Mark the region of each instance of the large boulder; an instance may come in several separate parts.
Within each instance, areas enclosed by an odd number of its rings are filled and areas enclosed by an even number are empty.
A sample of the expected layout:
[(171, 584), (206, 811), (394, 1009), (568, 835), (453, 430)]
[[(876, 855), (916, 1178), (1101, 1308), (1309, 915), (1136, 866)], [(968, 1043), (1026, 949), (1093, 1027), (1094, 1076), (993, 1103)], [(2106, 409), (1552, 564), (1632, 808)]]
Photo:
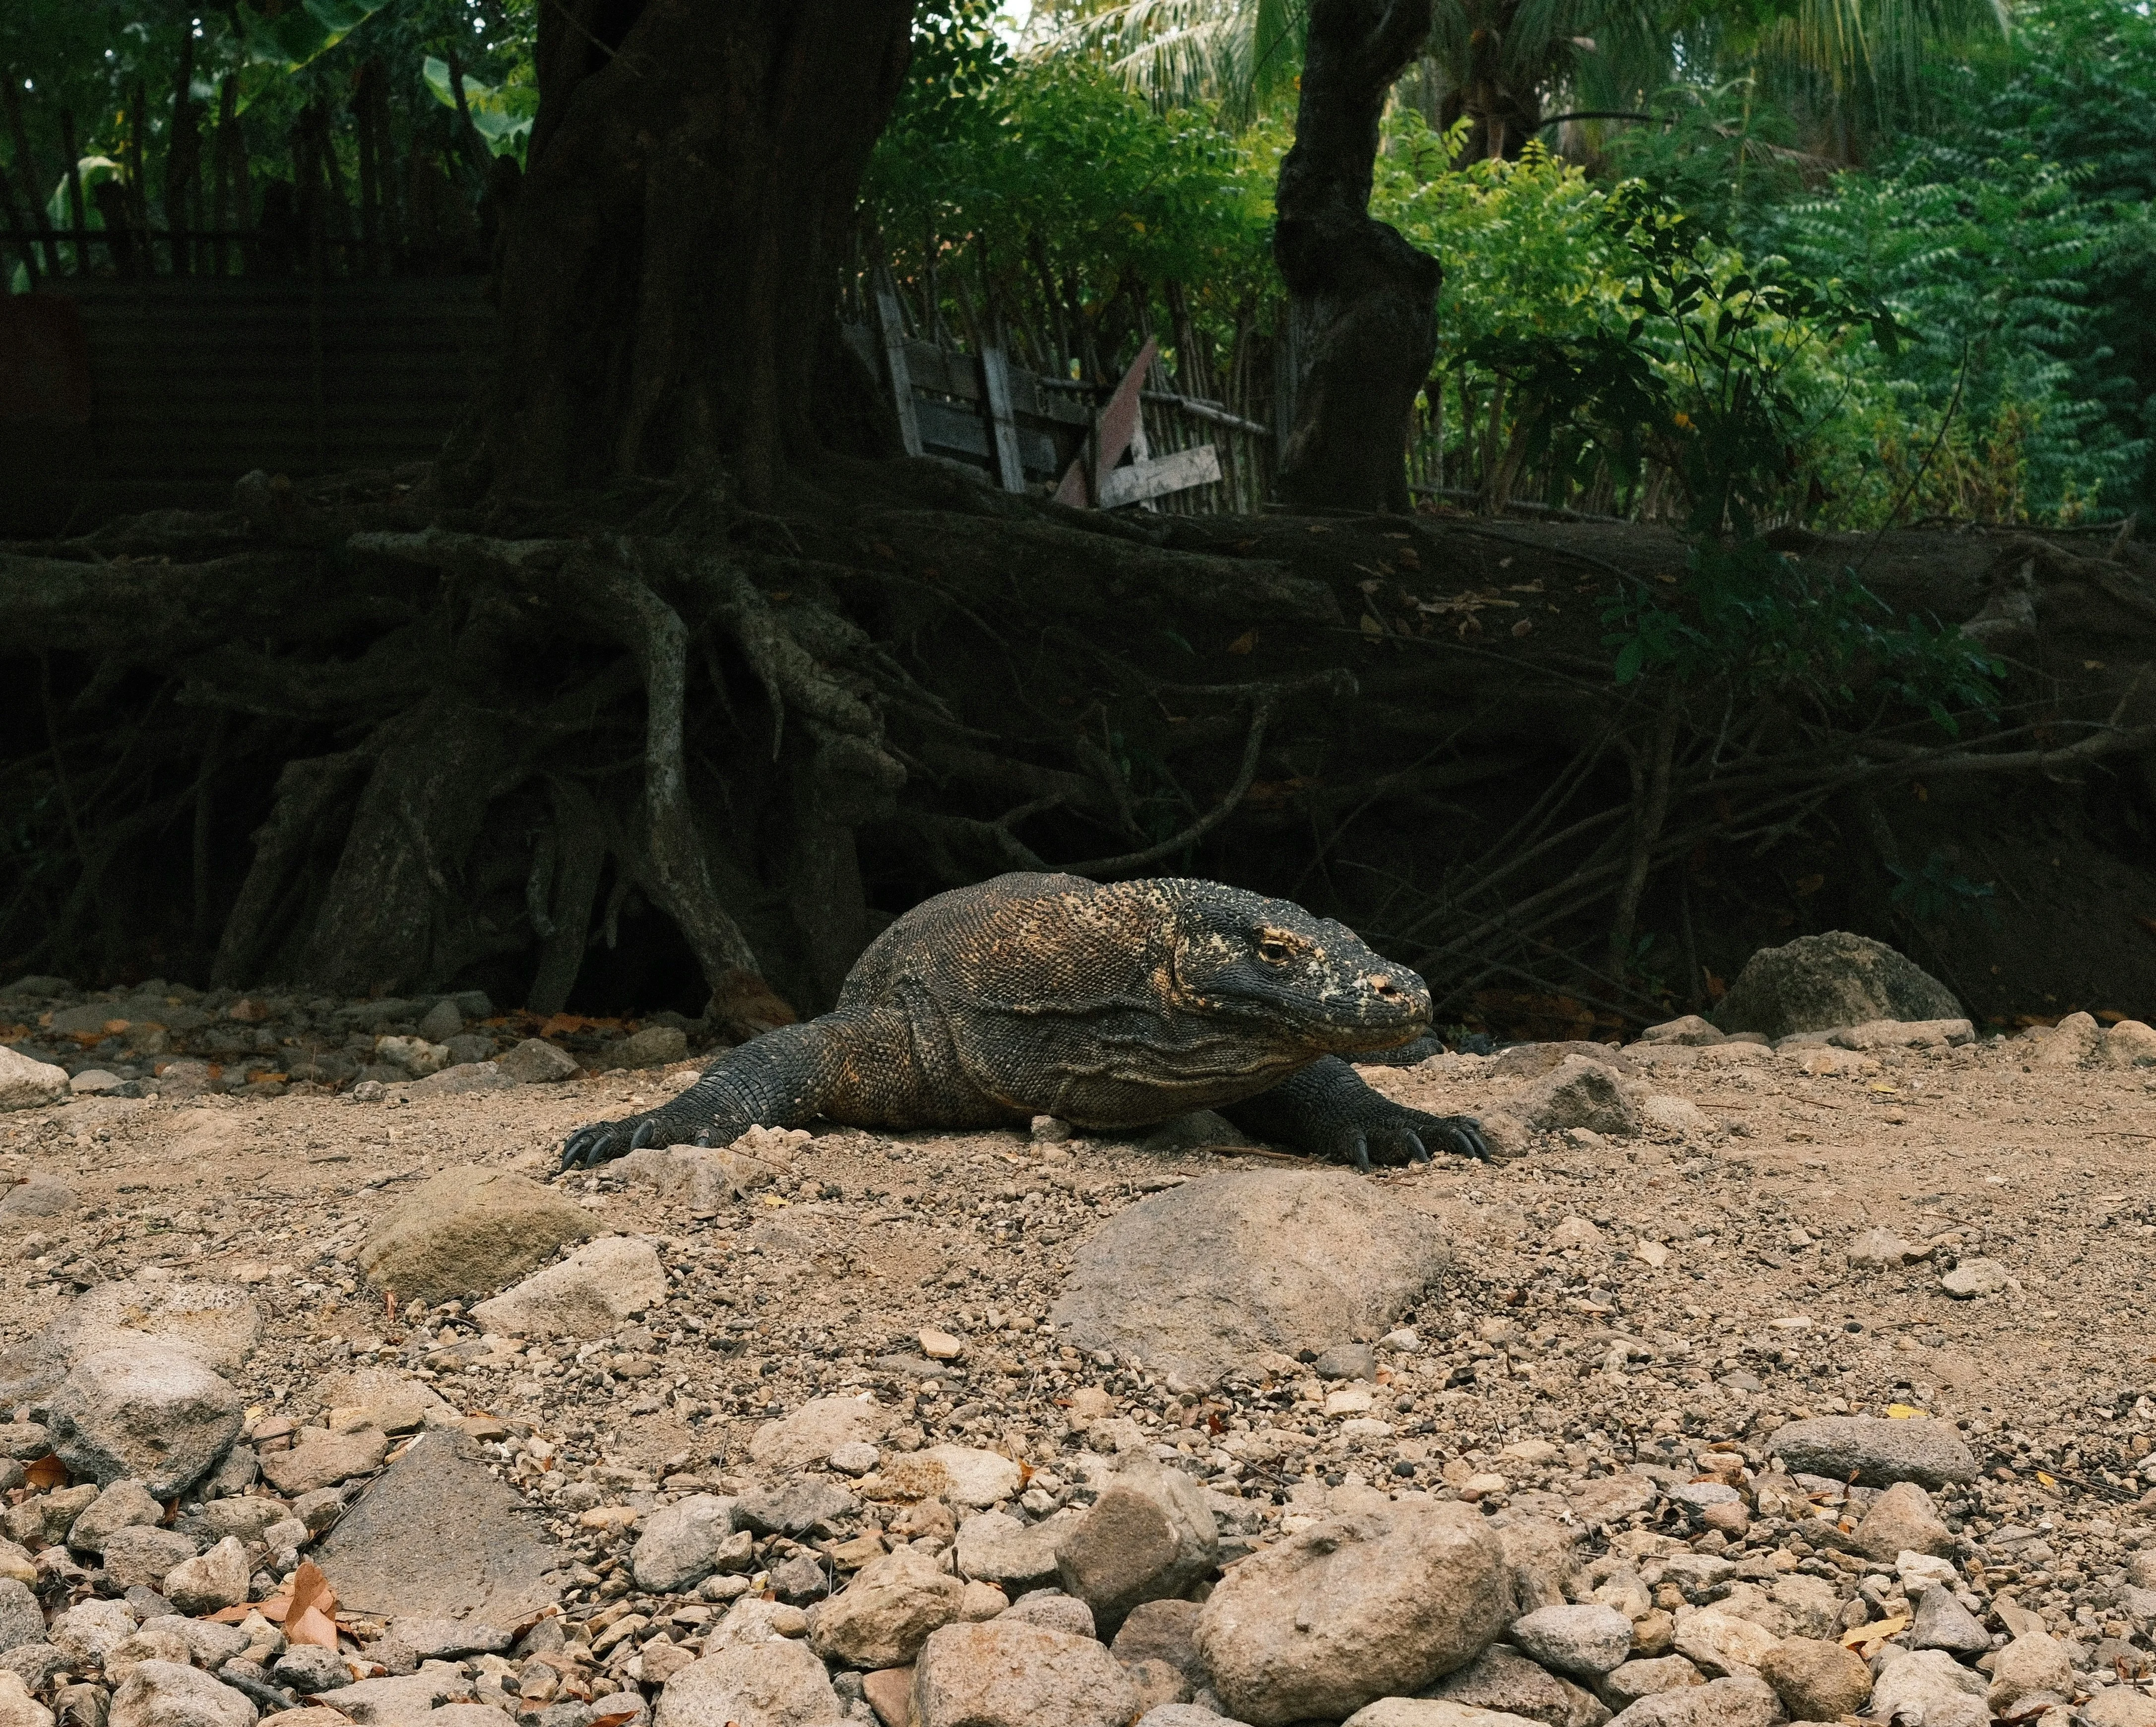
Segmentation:
[(999, 1621), (947, 1626), (929, 1637), (915, 1666), (910, 1710), (913, 1727), (1127, 1727), (1140, 1713), (1141, 1699), (1136, 1686), (1108, 1648), (1094, 1640), (1022, 1622)]
[(1380, 1334), (1451, 1262), (1442, 1230), (1348, 1170), (1268, 1169), (1217, 1174), (1145, 1199), (1110, 1218), (1083, 1246), (1054, 1313), (1059, 1333), (1077, 1346), (1137, 1355), (1153, 1369), (1207, 1384), (1259, 1351), (1300, 1352)]
[(1759, 949), (1751, 957), (1716, 1010), (1715, 1021), (1724, 1032), (1751, 1031), (1775, 1039), (1800, 1032), (1826, 1031), (1878, 1020), (1938, 1020), (1964, 1018), (1963, 1008), (1949, 989), (1896, 950), (1877, 941), (1845, 931), (1800, 937), (1784, 946)]
[(73, 1474), (106, 1483), (132, 1478), (159, 1500), (175, 1498), (213, 1469), (236, 1439), (243, 1420), (243, 1404), (236, 1389), (192, 1352), (145, 1336), (132, 1344), (100, 1349), (75, 1363), (44, 1411), (54, 1450)]
[(666, 1295), (665, 1273), (655, 1248), (640, 1237), (612, 1236), (584, 1243), (557, 1263), (545, 1267), (500, 1295), (472, 1308), (473, 1317), (490, 1333), (534, 1336), (598, 1337), (611, 1334), (629, 1318), (663, 1303)]
[(566, 1246), (596, 1235), (598, 1225), (583, 1208), (556, 1190), (505, 1170), (461, 1167), (444, 1171), (424, 1184), (375, 1225), (357, 1257), (361, 1268), (377, 1287), (393, 1291), (403, 1300), (428, 1303), (494, 1292), (536, 1270)]
[(1325, 1519), (1235, 1565), (1221, 1580), (1199, 1615), (1195, 1640), (1219, 1696), (1234, 1714), (1256, 1727), (1274, 1727), (1312, 1717), (1339, 1719), (1376, 1699), (1416, 1693), (1480, 1655), (1512, 1617), (1512, 1596), (1503, 1545), (1480, 1514), (1466, 1503), (1394, 1503), (1384, 1508)]

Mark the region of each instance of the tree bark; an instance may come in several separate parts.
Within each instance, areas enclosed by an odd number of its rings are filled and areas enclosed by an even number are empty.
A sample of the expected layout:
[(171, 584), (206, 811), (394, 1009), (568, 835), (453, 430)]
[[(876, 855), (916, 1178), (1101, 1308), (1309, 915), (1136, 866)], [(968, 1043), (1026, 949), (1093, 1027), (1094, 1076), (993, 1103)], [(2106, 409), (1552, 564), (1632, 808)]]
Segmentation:
[(767, 499), (780, 469), (821, 445), (812, 409), (819, 366), (827, 371), (836, 280), (868, 155), (896, 98), (909, 55), (912, 0), (749, 0), (719, 8), (686, 0), (560, 0), (538, 11), (539, 107), (524, 175), (506, 216), (499, 260), (504, 342), (501, 370), (483, 406), (476, 450), (458, 454), (459, 489), (532, 498), (650, 475), (715, 486), (727, 473), (752, 504)]
[(1295, 144), (1282, 165), (1277, 191), (1274, 254), (1290, 291), (1297, 368), (1291, 432), (1277, 480), (1282, 500), (1294, 508), (1341, 507), (1402, 513), (1409, 507), (1404, 464), (1411, 407), (1435, 356), (1435, 300), (1443, 274), (1436, 260), (1412, 249), (1396, 230), (1368, 215), (1380, 116), (1392, 84), (1419, 49), (1430, 28), (1431, 0), (1317, 0), (1312, 11)]

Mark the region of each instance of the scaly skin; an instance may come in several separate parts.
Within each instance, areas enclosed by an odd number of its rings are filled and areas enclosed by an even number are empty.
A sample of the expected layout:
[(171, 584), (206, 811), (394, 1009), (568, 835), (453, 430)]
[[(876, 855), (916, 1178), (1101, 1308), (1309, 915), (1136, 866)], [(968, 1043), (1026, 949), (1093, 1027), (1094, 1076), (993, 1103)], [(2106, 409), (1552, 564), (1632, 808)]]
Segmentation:
[(1252, 1133), (1363, 1168), (1429, 1158), (1433, 1147), (1480, 1159), (1489, 1154), (1472, 1117), (1438, 1117), (1394, 1103), (1366, 1087), (1346, 1059), (1411, 1045), (1429, 1032), (1429, 991), (1414, 973), (1382, 959), (1343, 926), (1292, 905), (1209, 881), (1168, 878), (1107, 884), (1061, 875), (1013, 874), (933, 897), (897, 920), (861, 955), (830, 1015), (773, 1031), (718, 1056), (693, 1086), (655, 1111), (581, 1129), (565, 1143), (562, 1168), (596, 1165), (644, 1144), (727, 1144), (752, 1125), (791, 1126), (814, 1118), (888, 1128), (1010, 1127), (1048, 1113), (1091, 1130), (1137, 1129), (1199, 1108), (1216, 1108)]

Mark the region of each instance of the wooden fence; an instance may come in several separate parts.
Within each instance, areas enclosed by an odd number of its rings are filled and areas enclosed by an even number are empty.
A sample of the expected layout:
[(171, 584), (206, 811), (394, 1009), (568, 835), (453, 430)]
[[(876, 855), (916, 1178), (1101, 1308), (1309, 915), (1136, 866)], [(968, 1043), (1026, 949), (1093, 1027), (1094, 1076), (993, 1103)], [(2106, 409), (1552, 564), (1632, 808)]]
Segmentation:
[[(1270, 496), (1276, 461), (1273, 430), (1212, 403), (1138, 384), (1137, 419), (1127, 442), (1102, 465), (1099, 432), (1117, 385), (1042, 377), (1015, 368), (995, 348), (976, 354), (904, 334), (896, 307), (888, 306), (877, 329), (857, 323), (843, 326), (847, 340), (891, 393), (909, 450), (977, 467), (1009, 491), (1037, 490), (1101, 507), (1135, 506), (1176, 513), (1255, 512)], [(1068, 490), (1075, 463), (1081, 489)]]

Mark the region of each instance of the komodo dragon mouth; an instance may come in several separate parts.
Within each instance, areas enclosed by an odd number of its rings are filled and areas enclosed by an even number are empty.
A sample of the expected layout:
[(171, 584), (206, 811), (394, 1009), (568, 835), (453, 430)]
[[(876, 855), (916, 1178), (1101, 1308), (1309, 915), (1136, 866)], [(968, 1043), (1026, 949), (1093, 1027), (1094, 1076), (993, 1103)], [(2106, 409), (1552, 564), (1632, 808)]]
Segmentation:
[(1431, 1010), (1429, 989), (1412, 970), (1384, 960), (1346, 927), (1293, 904), (1208, 881), (1169, 878), (1106, 883), (1060, 875), (1012, 874), (935, 897), (895, 921), (855, 962), (831, 1014), (778, 1029), (716, 1057), (690, 1089), (653, 1113), (580, 1129), (564, 1144), (563, 1167), (604, 1162), (647, 1144), (727, 1144), (752, 1125), (787, 1126), (819, 1118), (891, 1128), (1016, 1126), (1039, 1113), (1100, 1125), (1140, 1127), (1199, 1108), (1215, 1108), (1248, 1133), (1358, 1166), (1429, 1159), (1433, 1146), (1479, 1159), (1489, 1152), (1473, 1118), (1435, 1116), (1395, 1103), (1368, 1088), (1343, 1056), (1399, 1048), (1427, 1032)]

